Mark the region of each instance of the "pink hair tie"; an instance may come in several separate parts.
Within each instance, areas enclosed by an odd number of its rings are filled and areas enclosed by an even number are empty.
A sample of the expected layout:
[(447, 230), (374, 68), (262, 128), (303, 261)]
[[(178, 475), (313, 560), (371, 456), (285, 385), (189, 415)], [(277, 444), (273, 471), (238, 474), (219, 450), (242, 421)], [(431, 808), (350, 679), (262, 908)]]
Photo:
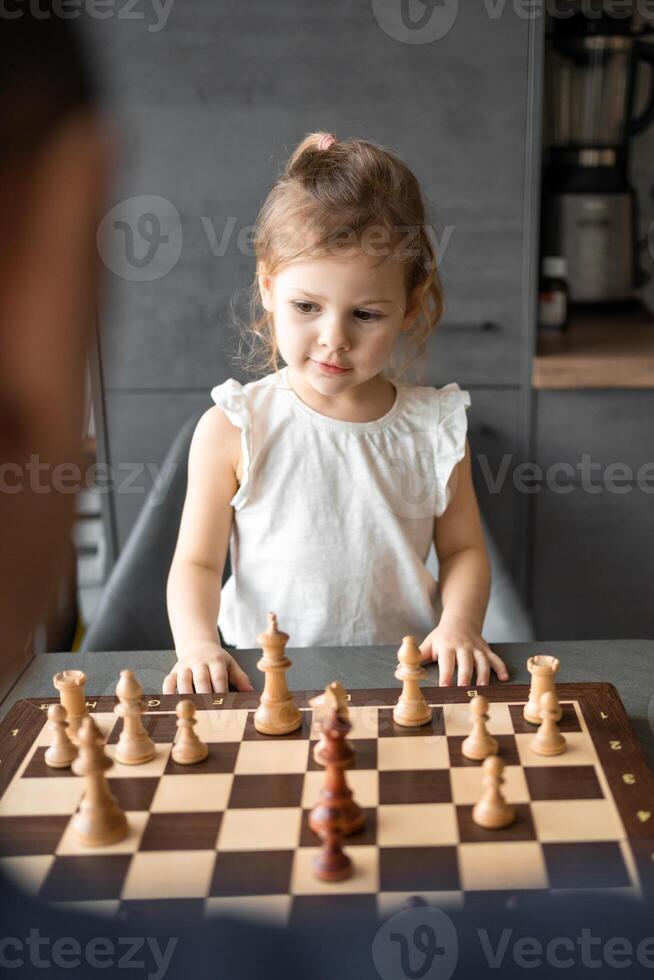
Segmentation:
[(325, 150), (327, 149), (336, 142), (336, 138), (332, 133), (322, 136), (319, 142), (318, 147), (319, 150)]

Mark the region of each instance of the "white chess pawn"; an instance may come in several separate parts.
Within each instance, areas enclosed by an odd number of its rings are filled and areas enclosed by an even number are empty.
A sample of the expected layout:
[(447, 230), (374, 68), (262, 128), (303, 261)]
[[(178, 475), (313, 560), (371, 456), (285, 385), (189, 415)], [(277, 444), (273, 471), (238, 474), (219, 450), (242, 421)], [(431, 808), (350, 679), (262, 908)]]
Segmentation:
[(479, 802), (474, 806), (472, 815), (475, 823), (487, 829), (500, 829), (507, 826), (515, 820), (515, 808), (506, 802), (501, 791), (503, 780), (504, 762), (498, 755), (490, 755), (484, 762), (482, 767), (484, 792)]
[(406, 727), (419, 727), (430, 722), (432, 715), (431, 709), (425, 699), (419, 687), (420, 681), (426, 677), (426, 671), (421, 665), (420, 649), (414, 636), (405, 636), (398, 652), (399, 664), (395, 672), (395, 677), (403, 682), (402, 692), (393, 710), (393, 720), (398, 725)]
[(71, 766), (76, 775), (85, 777), (86, 789), (78, 810), (72, 818), (71, 825), (74, 836), (80, 844), (90, 847), (98, 847), (112, 844), (124, 839), (128, 833), (128, 826), (126, 816), (117, 803), (109, 788), (104, 772), (112, 766), (112, 760), (106, 755), (101, 734), (92, 718), (88, 715), (81, 722), (78, 734), (79, 742), (79, 754)]
[(530, 746), (531, 750), (537, 754), (545, 756), (551, 756), (558, 755), (566, 751), (567, 745), (566, 738), (558, 731), (557, 720), (560, 714), (560, 708), (557, 696), (554, 692), (547, 692), (542, 695), (540, 702), (540, 712), (542, 720), (537, 733), (531, 741)]
[(116, 746), (115, 757), (116, 761), (122, 764), (137, 765), (147, 762), (154, 758), (156, 751), (154, 743), (145, 730), (142, 719), (143, 709), (141, 705), (142, 688), (131, 670), (123, 670), (116, 688), (116, 695), (120, 702), (114, 709), (115, 713), (123, 718), (123, 728)]
[(194, 729), (196, 722), (195, 716), (196, 710), (195, 705), (189, 700), (181, 700), (176, 706), (177, 722), (177, 736), (171, 754), (174, 762), (183, 765), (190, 765), (199, 763), (208, 757), (208, 746), (200, 740)]
[(68, 768), (79, 753), (77, 747), (72, 741), (67, 732), (67, 712), (61, 703), (55, 703), (49, 707), (47, 715), (49, 728), (53, 735), (52, 743), (45, 752), (45, 761), (48, 766), (54, 768)]
[(499, 750), (498, 742), (487, 730), (486, 724), (488, 720), (488, 700), (482, 695), (478, 695), (472, 699), (470, 707), (473, 719), (473, 725), (471, 733), (464, 741), (461, 748), (462, 754), (467, 758), (474, 761), (481, 761), (491, 755), (496, 755)]

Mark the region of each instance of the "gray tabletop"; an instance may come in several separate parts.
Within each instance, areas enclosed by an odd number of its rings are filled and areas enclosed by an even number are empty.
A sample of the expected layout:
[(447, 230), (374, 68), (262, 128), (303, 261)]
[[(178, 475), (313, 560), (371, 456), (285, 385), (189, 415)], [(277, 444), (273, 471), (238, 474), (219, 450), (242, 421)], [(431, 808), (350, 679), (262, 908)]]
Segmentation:
[[(506, 661), (510, 675), (509, 682), (528, 683), (531, 678), (526, 668), (526, 659), (537, 653), (550, 653), (562, 660), (558, 678), (561, 682), (606, 681), (616, 686), (651, 767), (654, 768), (654, 640), (633, 640), (629, 639), (493, 644), (493, 649)], [(128, 666), (137, 672), (145, 694), (161, 694), (163, 679), (176, 659), (172, 651), (117, 652), (41, 654), (33, 659), (0, 706), (0, 719), (4, 716), (14, 702), (21, 698), (55, 696), (51, 677), (58, 671), (72, 666), (84, 670), (88, 677), (87, 692), (91, 695), (113, 695), (120, 670)], [(394, 676), (397, 648), (389, 646), (371, 647), (309, 648), (287, 649), (293, 664), (288, 676), (289, 688), (296, 690), (319, 689), (337, 679), (347, 688), (400, 687)], [(232, 651), (258, 691), (262, 689), (263, 675), (256, 668), (261, 650)], [(432, 679), (436, 677), (436, 665), (430, 665), (428, 669)]]

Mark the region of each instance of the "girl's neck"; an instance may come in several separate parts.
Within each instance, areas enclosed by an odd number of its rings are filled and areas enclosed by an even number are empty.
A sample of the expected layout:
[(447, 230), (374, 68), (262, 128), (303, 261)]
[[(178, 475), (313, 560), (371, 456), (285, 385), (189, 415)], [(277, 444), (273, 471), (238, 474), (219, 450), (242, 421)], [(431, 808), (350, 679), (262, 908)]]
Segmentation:
[(396, 399), (396, 388), (386, 377), (380, 374), (338, 395), (328, 396), (324, 395), (303, 379), (295, 375), (290, 366), (287, 370), (288, 382), (301, 400), (311, 408), (319, 413), (336, 420), (354, 422), (371, 422), (383, 417), (392, 409)]

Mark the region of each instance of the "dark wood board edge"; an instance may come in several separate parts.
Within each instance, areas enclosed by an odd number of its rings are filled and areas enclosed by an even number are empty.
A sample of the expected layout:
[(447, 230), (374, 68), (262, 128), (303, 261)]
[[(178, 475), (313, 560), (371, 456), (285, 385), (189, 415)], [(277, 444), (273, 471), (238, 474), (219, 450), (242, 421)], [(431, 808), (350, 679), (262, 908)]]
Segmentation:
[(45, 712), (41, 710), (30, 701), (22, 700), (15, 703), (0, 725), (0, 797), (7, 788), (25, 755), (26, 747), (31, 746), (46, 721)]

